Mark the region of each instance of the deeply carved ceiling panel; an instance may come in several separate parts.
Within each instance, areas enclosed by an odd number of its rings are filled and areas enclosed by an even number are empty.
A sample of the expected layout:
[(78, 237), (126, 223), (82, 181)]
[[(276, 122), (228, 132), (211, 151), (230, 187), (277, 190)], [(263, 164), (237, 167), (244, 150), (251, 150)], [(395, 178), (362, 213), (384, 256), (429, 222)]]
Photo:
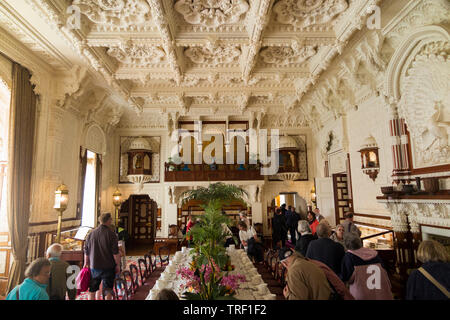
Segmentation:
[(269, 47), (261, 51), (260, 55), (263, 61), (268, 64), (282, 65), (293, 64), (301, 64), (317, 53), (315, 46), (307, 46), (296, 50), (290, 46), (288, 47)]
[(181, 14), (188, 23), (196, 25), (202, 25), (208, 27), (217, 27), (226, 24), (233, 24), (239, 22), (244, 14), (249, 10), (249, 5), (247, 1), (243, 0), (180, 0), (175, 3), (175, 10)]
[(208, 47), (191, 47), (185, 50), (184, 54), (193, 62), (197, 64), (206, 64), (215, 66), (220, 64), (231, 63), (235, 62), (241, 54), (241, 49), (237, 46), (219, 46), (214, 48)]
[(128, 66), (146, 67), (152, 64), (162, 63), (166, 58), (165, 52), (162, 48), (155, 46), (147, 45), (128, 45), (120, 47), (113, 47), (107, 50), (108, 55), (116, 59), (122, 63)]
[(326, 23), (333, 19), (337, 15), (345, 11), (348, 7), (347, 0), (281, 0), (275, 4), (274, 11), (276, 14), (276, 21), (283, 24), (289, 24), (300, 27), (307, 27), (311, 25), (322, 24)]
[[(143, 111), (150, 108), (154, 113), (158, 108), (162, 112), (167, 109), (188, 110), (192, 104), (199, 110), (208, 104), (218, 108), (223, 103), (226, 108), (248, 113), (257, 108), (269, 108), (298, 111), (303, 108), (302, 95), (313, 85), (321, 72), (327, 69), (337, 52), (341, 54), (349, 38), (359, 27), (353, 21), (362, 21), (366, 15), (367, 0), (21, 0), (33, 7), (34, 14), (41, 16), (55, 31), (55, 38), (63, 39), (85, 63), (84, 67), (104, 78), (112, 91), (120, 91), (122, 97), (134, 110)], [(65, 25), (68, 15), (67, 9), (70, 5), (77, 6), (81, 13), (82, 30), (69, 30)], [(364, 63), (382, 65), (376, 55), (366, 53)], [(150, 92), (159, 94), (158, 99), (146, 99)], [(14, 0), (1, 0), (0, 8), (4, 9), (2, 3), (14, 4)], [(112, 111), (115, 124), (120, 112)], [(66, 62), (68, 66), (75, 64), (68, 58)], [(337, 95), (329, 95), (328, 104)], [(49, 46), (48, 53), (58, 53)], [(308, 116), (314, 118), (316, 107)], [(4, 24), (0, 10), (0, 27)], [(361, 47), (362, 53), (368, 52), (367, 48)], [(353, 87), (353, 78), (349, 77), (349, 83)]]
[(133, 25), (137, 25), (149, 22), (151, 16), (150, 11), (150, 7), (146, 0), (74, 0), (72, 4), (79, 7), (82, 14), (83, 14), (93, 23), (105, 25), (114, 25), (124, 27), (128, 27)]

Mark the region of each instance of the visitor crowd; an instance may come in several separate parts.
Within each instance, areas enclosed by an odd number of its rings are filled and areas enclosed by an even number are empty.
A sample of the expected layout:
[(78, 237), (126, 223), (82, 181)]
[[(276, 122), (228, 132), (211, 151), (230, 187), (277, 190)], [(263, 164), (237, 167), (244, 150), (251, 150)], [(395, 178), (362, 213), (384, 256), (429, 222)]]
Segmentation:
[[(383, 263), (376, 250), (365, 248), (361, 239), (361, 232), (353, 221), (353, 213), (347, 213), (343, 223), (337, 225), (334, 231), (318, 209), (308, 212), (304, 221), (292, 206), (282, 206), (276, 210), (272, 221), (272, 238), (273, 250), (277, 250), (280, 262), (286, 269), (286, 285), (282, 293), (287, 300), (393, 300), (391, 284)], [(62, 245), (54, 244), (47, 249), (46, 258), (40, 258), (32, 262), (25, 272), (25, 280), (8, 294), (7, 300), (65, 300), (67, 296), (74, 299), (77, 290), (67, 286), (69, 274), (67, 272), (69, 265), (60, 260)], [(89, 284), (89, 299), (94, 300), (101, 283), (107, 299), (112, 299), (113, 284), (115, 276), (120, 273), (120, 256), (118, 246), (119, 237), (111, 228), (112, 216), (108, 213), (100, 216), (100, 225), (89, 234), (85, 243), (85, 268), (90, 269), (91, 277)], [(443, 245), (433, 239), (420, 242), (416, 258), (423, 264), (419, 269), (412, 271), (407, 282), (406, 300), (450, 300), (450, 255)], [(240, 244), (257, 263), (262, 263), (264, 259), (264, 245), (245, 213), (241, 213), (238, 225)], [(223, 225), (224, 232), (227, 236), (226, 246), (234, 244), (233, 233), (227, 226)], [(160, 292), (158, 300), (177, 300), (174, 292)], [(195, 224), (194, 219), (189, 217), (186, 229), (183, 233), (189, 242), (193, 238), (187, 234)]]

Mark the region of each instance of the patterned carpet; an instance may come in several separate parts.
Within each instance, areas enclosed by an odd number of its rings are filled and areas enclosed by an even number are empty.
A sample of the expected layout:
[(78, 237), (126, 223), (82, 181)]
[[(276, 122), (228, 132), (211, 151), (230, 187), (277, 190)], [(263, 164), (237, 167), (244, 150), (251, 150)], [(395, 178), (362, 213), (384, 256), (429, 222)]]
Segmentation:
[[(132, 264), (138, 266), (138, 260), (144, 258), (140, 256), (127, 256), (126, 265), (126, 270), (129, 270), (129, 266)], [(88, 291), (84, 292), (82, 292), (77, 296), (76, 300), (88, 300)], [(161, 266), (159, 256), (156, 257), (157, 267), (159, 267)], [(139, 284), (141, 287), (142, 283), (140, 277), (139, 278)], [(172, 255), (170, 255), (170, 259), (172, 259)], [(119, 299), (121, 297), (120, 293), (119, 295)], [(127, 284), (130, 286), (130, 283)], [(100, 296), (102, 297), (101, 293)]]

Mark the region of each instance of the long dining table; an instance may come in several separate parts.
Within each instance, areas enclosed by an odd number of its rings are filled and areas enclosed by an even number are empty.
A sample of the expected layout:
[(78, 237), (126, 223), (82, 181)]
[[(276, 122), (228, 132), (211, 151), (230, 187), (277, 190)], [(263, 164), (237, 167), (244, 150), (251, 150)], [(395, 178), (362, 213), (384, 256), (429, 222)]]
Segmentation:
[[(239, 300), (276, 300), (276, 295), (270, 292), (267, 285), (262, 278), (244, 250), (240, 249), (235, 249), (233, 245), (227, 248), (227, 253), (231, 260), (231, 264), (235, 266), (234, 271), (228, 271), (228, 274), (240, 274), (246, 276), (246, 281), (240, 284), (234, 297)], [(192, 260), (191, 250), (185, 247), (180, 251), (176, 252), (172, 260), (170, 260), (169, 264), (156, 282), (154, 287), (150, 291), (146, 300), (156, 300), (159, 292), (163, 289), (171, 289), (176, 293), (180, 300), (183, 300), (183, 294), (187, 289), (185, 287), (186, 281), (176, 274), (176, 271), (184, 267), (189, 267)]]

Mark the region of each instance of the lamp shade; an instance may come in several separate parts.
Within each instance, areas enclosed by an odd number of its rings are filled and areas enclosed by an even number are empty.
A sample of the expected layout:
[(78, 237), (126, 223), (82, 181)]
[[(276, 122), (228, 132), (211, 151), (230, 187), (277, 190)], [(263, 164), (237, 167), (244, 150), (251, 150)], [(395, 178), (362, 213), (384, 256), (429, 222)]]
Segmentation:
[(62, 184), (56, 189), (55, 194), (55, 200), (54, 209), (61, 211), (64, 211), (67, 207), (68, 206), (69, 192), (66, 185)]
[(120, 206), (121, 204), (122, 199), (121, 198), (122, 195), (120, 191), (118, 190), (120, 189), (116, 189), (116, 190), (113, 195), (113, 202), (114, 206)]

